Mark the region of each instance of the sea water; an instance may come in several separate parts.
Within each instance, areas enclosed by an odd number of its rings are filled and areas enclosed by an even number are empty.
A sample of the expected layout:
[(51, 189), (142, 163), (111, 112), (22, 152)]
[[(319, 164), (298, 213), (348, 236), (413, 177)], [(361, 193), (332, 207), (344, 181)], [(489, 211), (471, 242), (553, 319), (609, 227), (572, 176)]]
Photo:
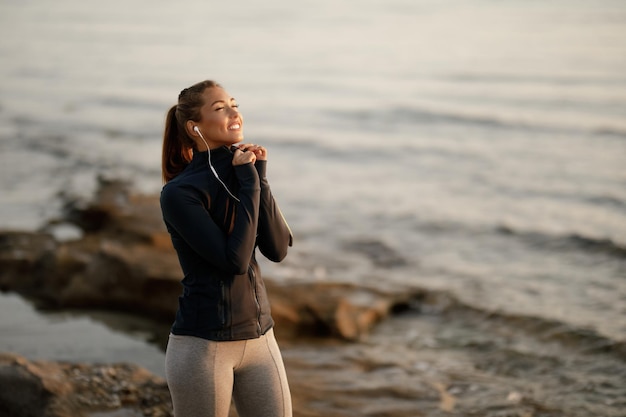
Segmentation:
[[(295, 245), (284, 265), (263, 264), (267, 274), (282, 279), (323, 279), (389, 286), (412, 285), (450, 293), (466, 306), (513, 317), (533, 317), (623, 344), (626, 328), (626, 3), (618, 0), (541, 2), (473, 0), (301, 1), (173, 2), (143, 1), (32, 1), (0, 3), (0, 225), (6, 229), (36, 229), (58, 215), (65, 198), (91, 195), (100, 176), (130, 178), (139, 191), (158, 194), (160, 187), (160, 147), (165, 113), (182, 89), (205, 78), (218, 80), (240, 102), (247, 142), (263, 144), (269, 151), (268, 175), (272, 189), (295, 235)], [(393, 253), (394, 265), (376, 262), (370, 249)]]

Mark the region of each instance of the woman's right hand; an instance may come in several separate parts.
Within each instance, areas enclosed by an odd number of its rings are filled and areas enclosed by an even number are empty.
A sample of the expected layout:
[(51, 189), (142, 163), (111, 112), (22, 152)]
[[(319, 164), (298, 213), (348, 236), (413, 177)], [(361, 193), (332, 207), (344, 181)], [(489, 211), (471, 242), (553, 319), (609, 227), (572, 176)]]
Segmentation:
[(239, 149), (238, 149), (236, 150), (235, 150), (232, 162), (233, 167), (234, 166), (243, 165), (249, 163), (255, 163), (256, 159), (256, 156), (254, 152), (252, 152), (248, 151), (244, 152)]

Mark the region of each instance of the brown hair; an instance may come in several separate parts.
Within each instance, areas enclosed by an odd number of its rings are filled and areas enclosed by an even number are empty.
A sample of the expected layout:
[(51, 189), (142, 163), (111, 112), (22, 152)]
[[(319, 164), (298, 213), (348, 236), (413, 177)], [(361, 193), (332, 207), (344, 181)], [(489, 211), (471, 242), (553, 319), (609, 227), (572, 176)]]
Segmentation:
[(171, 107), (167, 114), (163, 139), (162, 158), (162, 176), (164, 184), (176, 177), (190, 162), (193, 156), (193, 151), (195, 143), (186, 130), (185, 125), (188, 120), (199, 122), (201, 118), (200, 109), (204, 104), (203, 93), (207, 88), (218, 87), (222, 87), (217, 83), (210, 80), (205, 80), (181, 91), (178, 98), (178, 104)]

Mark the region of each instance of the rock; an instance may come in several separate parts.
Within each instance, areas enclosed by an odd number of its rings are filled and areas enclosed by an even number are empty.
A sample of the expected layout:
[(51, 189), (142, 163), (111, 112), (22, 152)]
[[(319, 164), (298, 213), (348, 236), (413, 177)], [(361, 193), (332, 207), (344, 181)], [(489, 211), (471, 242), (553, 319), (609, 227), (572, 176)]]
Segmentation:
[(17, 277), (32, 277), (35, 266), (39, 260), (50, 254), (54, 254), (58, 246), (58, 244), (51, 235), (34, 233), (9, 231), (0, 234), (0, 289), (6, 290), (11, 289), (16, 291), (25, 290), (34, 287), (34, 283), (27, 279), (21, 280)]
[(394, 311), (410, 303), (420, 295), (415, 292), (408, 291), (391, 293), (352, 284), (331, 282), (279, 283), (268, 279), (266, 283), (270, 296), (273, 317), (277, 323), (277, 332), (280, 336), (289, 338), (307, 336), (329, 336), (351, 341), (355, 341), (367, 336), (372, 327)]
[(177, 305), (177, 296), (180, 292), (180, 268), (161, 218), (158, 198), (132, 194), (128, 184), (117, 181), (102, 181), (100, 190), (93, 203), (72, 203), (67, 206), (68, 218), (59, 221), (63, 223), (69, 220), (82, 227), (85, 233), (79, 240), (59, 242), (49, 233), (6, 232), (0, 233), (0, 290), (15, 291), (36, 299), (48, 307), (90, 307), (116, 309), (156, 316), (171, 318)]
[(128, 364), (94, 365), (40, 361), (30, 361), (18, 355), (2, 353), (0, 359), (0, 414), (15, 417), (83, 417), (95, 412), (126, 409), (135, 411), (137, 415), (150, 416), (172, 416), (170, 395), (165, 381), (140, 367)]
[[(48, 308), (66, 308), (81, 307), (113, 309), (151, 316), (171, 322), (175, 313), (181, 288), (181, 273), (176, 254), (162, 220), (158, 197), (133, 194), (128, 184), (118, 181), (101, 181), (100, 189), (92, 203), (67, 203), (67, 219), (59, 219), (58, 224), (72, 222), (83, 229), (84, 233), (78, 240), (58, 241), (50, 233), (0, 232), (0, 290), (15, 291), (37, 300)], [(277, 329), (284, 337), (310, 335), (356, 340), (366, 335), (375, 324), (414, 296), (411, 292), (387, 293), (374, 289), (347, 284), (311, 282), (279, 283), (266, 278), (274, 318), (279, 325)], [(384, 259), (394, 258), (387, 254)]]
[(89, 234), (79, 241), (61, 243), (54, 241), (50, 235), (38, 233), (0, 232), (0, 290), (13, 291), (35, 298), (48, 307), (98, 307), (171, 317), (177, 301), (177, 295), (180, 291), (179, 268), (175, 255), (140, 243), (124, 243), (105, 236), (93, 236)]

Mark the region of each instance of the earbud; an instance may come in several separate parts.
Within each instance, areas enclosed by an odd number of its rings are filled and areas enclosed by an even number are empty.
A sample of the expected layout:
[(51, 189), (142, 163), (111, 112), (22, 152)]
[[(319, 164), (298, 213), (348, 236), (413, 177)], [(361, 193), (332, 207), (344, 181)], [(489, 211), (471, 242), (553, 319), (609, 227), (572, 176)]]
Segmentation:
[(218, 174), (216, 170), (213, 166), (211, 162), (211, 151), (198, 126), (194, 126), (193, 129), (200, 137), (204, 143), (206, 147), (207, 151), (207, 161), (210, 168), (215, 177), (220, 183), (231, 197), (238, 202), (241, 201), (230, 191), (226, 185), (221, 179)]

